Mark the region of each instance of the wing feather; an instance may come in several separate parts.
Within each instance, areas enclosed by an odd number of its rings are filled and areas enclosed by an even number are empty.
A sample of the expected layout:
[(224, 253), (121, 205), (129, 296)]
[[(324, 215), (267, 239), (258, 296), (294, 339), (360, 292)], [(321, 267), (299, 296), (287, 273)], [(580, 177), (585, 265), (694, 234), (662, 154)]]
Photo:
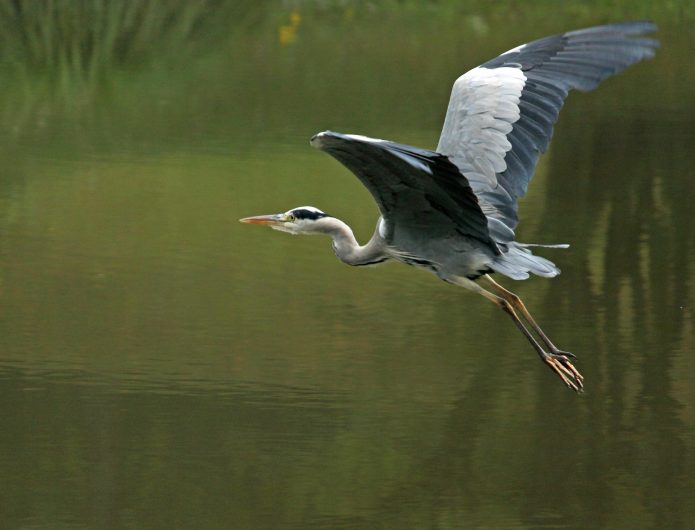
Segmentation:
[[(412, 235), (416, 237), (435, 237), (457, 232), (484, 242), (495, 253), (499, 252), (488, 231), (488, 222), (468, 181), (448, 158), (438, 153), (398, 143), (326, 131), (314, 136), (311, 141), (312, 145), (330, 154), (354, 173), (371, 193), (387, 223), (401, 231), (413, 231)], [(426, 235), (423, 231), (423, 219), (426, 219)]]
[[(648, 22), (629, 22), (589, 28), (543, 38), (513, 49), (462, 75), (454, 84), (437, 151), (450, 157), (466, 177), (479, 199), (481, 208), (490, 219), (489, 227), (494, 240), (505, 243), (518, 225), (517, 200), (525, 194), (541, 153), (547, 149), (560, 110), (569, 91), (575, 89), (586, 91), (594, 89), (601, 81), (635, 63), (653, 56), (658, 42), (642, 35), (655, 31), (655, 25)], [(509, 230), (500, 229), (499, 222), (503, 223)]]

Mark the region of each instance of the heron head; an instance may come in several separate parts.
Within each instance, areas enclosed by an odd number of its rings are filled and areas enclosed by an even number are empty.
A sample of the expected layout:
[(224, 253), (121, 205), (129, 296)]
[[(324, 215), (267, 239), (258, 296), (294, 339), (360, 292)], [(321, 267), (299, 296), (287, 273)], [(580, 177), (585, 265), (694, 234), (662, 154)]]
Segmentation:
[(325, 232), (324, 220), (331, 218), (331, 216), (312, 206), (302, 206), (283, 213), (250, 217), (240, 219), (241, 223), (266, 225), (276, 230), (287, 232), (293, 234), (312, 234)]

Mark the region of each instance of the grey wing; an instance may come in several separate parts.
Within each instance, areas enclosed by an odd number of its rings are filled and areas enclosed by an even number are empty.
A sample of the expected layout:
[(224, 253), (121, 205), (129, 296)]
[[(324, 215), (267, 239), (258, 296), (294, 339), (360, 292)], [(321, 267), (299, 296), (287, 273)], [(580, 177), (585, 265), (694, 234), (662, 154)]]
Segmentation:
[(384, 219), (396, 230), (408, 230), (411, 236), (432, 237), (443, 236), (453, 232), (482, 241), (495, 253), (499, 252), (488, 231), (487, 221), (467, 180), (447, 157), (435, 152), (397, 143), (360, 136), (326, 131), (313, 136), (311, 144), (330, 154), (354, 173), (372, 194)]
[(595, 27), (548, 37), (515, 48), (461, 76), (454, 84), (437, 151), (449, 156), (467, 178), (489, 220), (490, 232), (496, 241), (502, 243), (514, 240), (514, 230), (518, 223), (517, 199), (525, 194), (540, 154), (547, 149), (560, 110), (570, 89), (593, 90), (604, 79), (643, 59), (652, 57), (659, 42), (639, 36), (656, 30), (655, 24), (644, 22), (630, 22)]

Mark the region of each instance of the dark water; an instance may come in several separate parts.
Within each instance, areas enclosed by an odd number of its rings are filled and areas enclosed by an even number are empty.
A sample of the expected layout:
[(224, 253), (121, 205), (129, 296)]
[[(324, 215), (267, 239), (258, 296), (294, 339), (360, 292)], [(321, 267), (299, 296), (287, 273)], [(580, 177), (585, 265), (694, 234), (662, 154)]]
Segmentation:
[(208, 37), (145, 65), (109, 69), (97, 81), (69, 78), (50, 94), (40, 75), (17, 84), (3, 96), (0, 161), (0, 529), (297, 528), (695, 529), (695, 210), (695, 68), (689, 58), (694, 42), (689, 26), (663, 21), (659, 57), (607, 82), (595, 94), (572, 94), (522, 207), (521, 241), (570, 242), (571, 249), (545, 251), (564, 271), (557, 279), (505, 283), (518, 292), (556, 343), (576, 353), (587, 383), (585, 395), (573, 395), (542, 365), (505, 315), (481, 298), (400, 264), (354, 270), (337, 262), (326, 239), (294, 237), (238, 224), (237, 218), (311, 204), (349, 221), (362, 241), (370, 235), (378, 212), (359, 182), (331, 158), (308, 147), (308, 137), (324, 128), (359, 133), (430, 147), (435, 145), (452, 80), (467, 68), (531, 38), (600, 21), (566, 16), (544, 21), (522, 18), (504, 35), (483, 17), (442, 24), (429, 15), (307, 14), (268, 13), (224, 37)]

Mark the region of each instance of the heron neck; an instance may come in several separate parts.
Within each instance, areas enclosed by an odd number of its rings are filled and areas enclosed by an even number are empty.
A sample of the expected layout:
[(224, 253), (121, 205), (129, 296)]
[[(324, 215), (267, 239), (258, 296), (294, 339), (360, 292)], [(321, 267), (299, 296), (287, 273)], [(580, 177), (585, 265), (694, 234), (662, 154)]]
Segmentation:
[(333, 238), (333, 247), (337, 257), (345, 263), (356, 266), (361, 265), (366, 265), (378, 263), (388, 258), (386, 251), (386, 245), (383, 239), (379, 235), (377, 230), (367, 244), (362, 246), (357, 241), (351, 228), (344, 222), (336, 218), (331, 218), (326, 228), (325, 232)]

